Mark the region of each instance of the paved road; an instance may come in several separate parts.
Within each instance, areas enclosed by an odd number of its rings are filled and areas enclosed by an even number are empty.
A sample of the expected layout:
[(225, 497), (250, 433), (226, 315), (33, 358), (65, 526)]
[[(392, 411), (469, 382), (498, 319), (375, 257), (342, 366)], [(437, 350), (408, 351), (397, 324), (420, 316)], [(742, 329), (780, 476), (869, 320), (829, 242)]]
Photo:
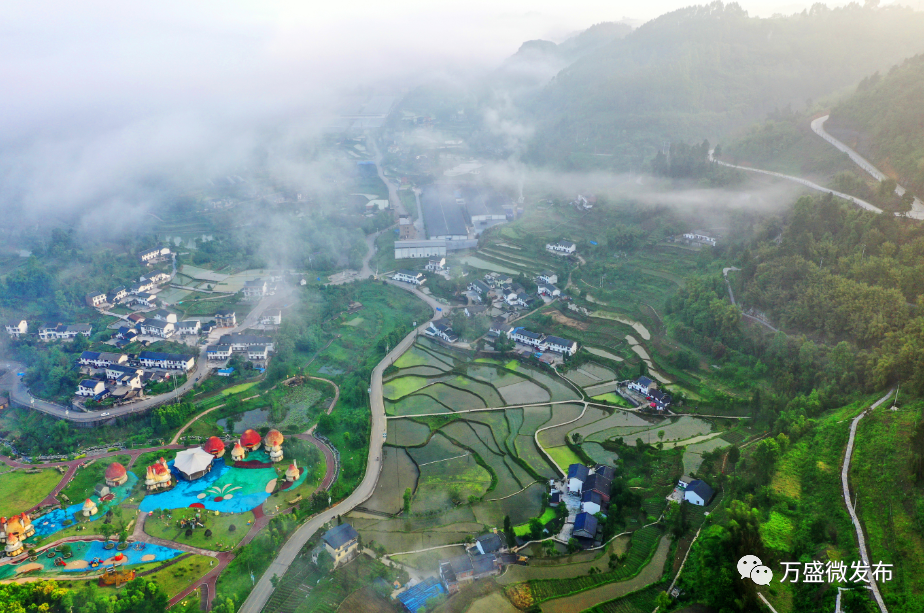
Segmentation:
[[(345, 514), (371, 497), (377, 483), (382, 465), (381, 458), (387, 423), (385, 412), (382, 377), (385, 369), (411, 346), (419, 333), (427, 327), (426, 322), (410, 333), (390, 351), (374, 369), (371, 379), (371, 427), (369, 453), (365, 474), (361, 483), (346, 499), (315, 516), (296, 530), (282, 547), (274, 560), (239, 609), (239, 613), (260, 613), (274, 590), (270, 579), (275, 575), (281, 578), (307, 541), (320, 529), (337, 516)], [(430, 305), (434, 310), (435, 319), (441, 314), (435, 308), (444, 306), (407, 284), (388, 281), (394, 285), (412, 292)]]
[[(845, 153), (859, 166), (878, 181), (883, 181), (888, 177), (857, 152), (825, 131), (824, 124), (829, 118), (828, 114), (811, 121), (812, 130), (837, 149)], [(904, 213), (907, 217), (924, 221), (924, 203), (916, 196), (913, 201), (911, 211)], [(903, 196), (906, 190), (902, 185), (896, 185), (895, 192), (898, 196)]]
[[(875, 409), (884, 403), (893, 394), (894, 388), (852, 420), (841, 476), (844, 500), (856, 531), (861, 558), (864, 564), (871, 568), (868, 550), (862, 526), (851, 501), (849, 485), (849, 471), (858, 423), (868, 412)], [(878, 586), (872, 576), (872, 570), (870, 570), (870, 587), (881, 613), (889, 613), (879, 591)]]
[(715, 161), (720, 165), (745, 171), (768, 175), (798, 183), (813, 190), (829, 193), (833, 195), (852, 202), (864, 209), (879, 214), (883, 212), (881, 209), (865, 201), (850, 195), (839, 192), (822, 186), (802, 178), (775, 172), (734, 165), (726, 162), (714, 160), (710, 150), (709, 159)]
[[(79, 423), (90, 423), (101, 421), (100, 412), (85, 412), (77, 410), (70, 410), (66, 407), (32, 397), (23, 381), (17, 376), (17, 372), (24, 372), (25, 366), (12, 362), (3, 365), (10, 370), (0, 382), (0, 387), (9, 390), (12, 402), (29, 407), (57, 418)], [(144, 412), (152, 408), (168, 402), (173, 398), (181, 396), (195, 387), (197, 383), (207, 377), (212, 366), (208, 362), (206, 354), (207, 343), (201, 346), (194, 369), (187, 374), (187, 381), (173, 391), (148, 398), (138, 402), (116, 407), (111, 407), (101, 412), (108, 412), (107, 420)], [(259, 318), (266, 309), (277, 306), (286, 300), (288, 294), (284, 292), (273, 296), (266, 296), (236, 328), (216, 328), (208, 338), (208, 343), (216, 340), (220, 335), (244, 330), (257, 324)]]

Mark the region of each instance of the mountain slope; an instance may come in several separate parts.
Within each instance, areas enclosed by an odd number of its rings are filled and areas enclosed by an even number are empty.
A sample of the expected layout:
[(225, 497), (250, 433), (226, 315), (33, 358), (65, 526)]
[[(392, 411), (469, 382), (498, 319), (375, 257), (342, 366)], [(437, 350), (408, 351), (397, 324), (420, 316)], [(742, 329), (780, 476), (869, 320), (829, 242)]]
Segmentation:
[(920, 104), (924, 96), (924, 54), (909, 59), (882, 76), (877, 73), (861, 81), (855, 94), (834, 108), (825, 126), (828, 131), (857, 150), (879, 168), (919, 195), (924, 194), (924, 107)]
[[(529, 154), (533, 162), (578, 167), (593, 164), (624, 168), (647, 161), (664, 140), (701, 140), (706, 137), (720, 137), (763, 116), (767, 111), (790, 104), (800, 108), (807, 98), (816, 98), (851, 85), (872, 71), (924, 50), (924, 14), (901, 8), (869, 9), (852, 6), (831, 10), (819, 5), (799, 15), (766, 19), (751, 18), (736, 4), (715, 3), (682, 9), (665, 15), (575, 61), (565, 69), (534, 100), (531, 108), (539, 126)], [(594, 160), (594, 153), (607, 155)]]

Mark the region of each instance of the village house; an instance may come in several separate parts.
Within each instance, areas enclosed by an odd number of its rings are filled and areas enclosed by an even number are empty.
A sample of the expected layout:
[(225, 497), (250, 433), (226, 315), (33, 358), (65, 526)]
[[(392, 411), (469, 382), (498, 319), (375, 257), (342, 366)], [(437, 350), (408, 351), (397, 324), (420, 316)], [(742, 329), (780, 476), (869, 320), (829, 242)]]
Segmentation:
[(657, 383), (646, 376), (641, 376), (635, 381), (629, 382), (627, 386), (628, 390), (633, 390), (645, 395), (649, 395), (652, 390), (657, 389)]
[(487, 295), (491, 292), (491, 288), (484, 282), (476, 279), (468, 284), (467, 289), (470, 291), (476, 292), (479, 296), (479, 301), (481, 295)]
[(152, 318), (161, 321), (173, 323), (177, 323), (178, 319), (177, 314), (169, 312), (165, 309), (158, 309), (148, 314), (152, 317)]
[(226, 360), (230, 358), (232, 353), (230, 345), (209, 345), (206, 350), (207, 359), (212, 360)]
[(102, 393), (106, 390), (105, 384), (102, 381), (86, 379), (80, 382), (75, 393), (77, 396), (88, 397), (94, 397)]
[(142, 263), (151, 264), (164, 259), (171, 254), (169, 247), (157, 247), (140, 252), (139, 257)]
[(232, 310), (223, 310), (216, 313), (214, 317), (217, 327), (236, 327), (237, 324), (235, 312)]
[(5, 327), (8, 335), (17, 340), (22, 335), (27, 333), (28, 329), (28, 322), (24, 319), (8, 322)]
[(251, 335), (242, 333), (233, 333), (223, 335), (219, 338), (218, 345), (229, 345), (233, 352), (241, 351), (242, 352), (253, 346), (266, 346), (269, 351), (274, 351), (274, 346), (271, 338), (264, 336)]
[(261, 279), (257, 279), (245, 282), (242, 290), (244, 297), (262, 297), (267, 295), (267, 282)]
[(281, 310), (277, 309), (276, 310), (265, 312), (260, 318), (259, 323), (262, 325), (273, 325), (277, 326), (281, 325), (282, 316), (281, 314)]
[(249, 360), (254, 361), (266, 361), (268, 358), (268, 350), (267, 346), (263, 345), (256, 345), (247, 348), (247, 356)]
[(685, 501), (698, 506), (707, 506), (712, 499), (715, 493), (713, 489), (703, 481), (699, 479), (695, 479), (688, 484), (684, 491), (684, 499)]
[(582, 493), (581, 502), (581, 510), (590, 514), (593, 515), (601, 511), (603, 504), (602, 498), (598, 492), (592, 491), (586, 491)]
[(421, 285), (425, 280), (424, 274), (408, 270), (399, 270), (392, 277), (393, 280), (417, 285)]
[(342, 523), (325, 533), (322, 537), (326, 551), (330, 554), (334, 561), (334, 568), (351, 560), (358, 551), (359, 535), (349, 523)]
[(123, 364), (127, 362), (129, 358), (125, 354), (105, 352), (84, 351), (79, 358), (78, 363), (84, 366), (91, 366), (95, 368), (104, 368), (116, 364)]
[(569, 492), (579, 494), (577, 493), (582, 493), (584, 483), (588, 477), (589, 470), (587, 466), (577, 463), (569, 465), (566, 480), (567, 478)]
[(112, 364), (104, 367), (107, 380), (117, 382), (127, 376), (131, 379), (136, 375), (140, 375), (143, 371), (139, 368), (121, 364)]
[(453, 332), (451, 325), (450, 324), (437, 321), (431, 321), (425, 333), (430, 336), (437, 337), (449, 343), (456, 343), (459, 339), (458, 335)]
[(510, 305), (517, 306), (524, 308), (528, 307), (530, 303), (530, 296), (524, 291), (522, 291), (517, 293), (513, 301), (510, 301)]
[(544, 336), (543, 334), (530, 331), (524, 328), (515, 328), (510, 336), (511, 339), (515, 341), (535, 348), (541, 350), (545, 350)]
[(463, 311), (466, 317), (473, 317), (477, 315), (483, 315), (487, 314), (488, 307), (483, 305), (471, 305), (463, 308)]
[(498, 337), (503, 334), (509, 337), (511, 333), (511, 326), (507, 324), (508, 319), (502, 316), (498, 316), (493, 319), (488, 333), (489, 335)]
[(161, 284), (170, 280), (170, 275), (163, 272), (157, 271), (146, 277), (141, 277), (139, 282), (143, 282), (146, 280), (157, 285)]
[(201, 322), (198, 320), (184, 320), (176, 324), (176, 333), (180, 335), (199, 335), (201, 328)]
[(441, 579), (450, 594), (458, 592), (461, 587), (470, 583), (473, 581), (474, 569), (471, 558), (468, 554), (464, 554), (445, 560), (439, 561), (439, 570)]
[(445, 265), (445, 258), (441, 258), (437, 259), (430, 259), (427, 264), (425, 268), (427, 271), (436, 272), (441, 272), (447, 269)]
[(687, 241), (711, 245), (709, 246), (715, 247), (717, 243), (716, 239), (703, 234), (695, 233), (686, 233), (682, 235)]
[(171, 322), (158, 319), (148, 319), (140, 324), (140, 330), (142, 334), (163, 338), (168, 338), (174, 334), (175, 330), (175, 324)]
[(575, 518), (572, 537), (578, 540), (585, 547), (593, 546), (593, 542), (595, 538), (598, 526), (597, 520), (595, 516), (587, 512), (583, 512), (578, 514)]
[(145, 315), (140, 313), (133, 313), (128, 315), (127, 319), (131, 322), (137, 325), (145, 321), (146, 319)]
[(561, 293), (560, 291), (555, 285), (543, 282), (537, 285), (537, 293), (539, 296), (558, 297)]
[(119, 286), (108, 294), (108, 301), (114, 304), (120, 302), (126, 298), (130, 294), (127, 288), (123, 286)]
[(544, 339), (547, 350), (562, 354), (566, 354), (572, 356), (578, 351), (578, 344), (577, 342), (562, 338), (553, 336), (549, 336)]
[(128, 297), (124, 302), (127, 306), (135, 305), (145, 307), (155, 307), (157, 299), (156, 295), (144, 292)]
[(194, 366), (195, 362), (195, 358), (191, 356), (144, 351), (139, 354), (138, 358), (141, 364), (146, 367), (160, 368), (170, 370), (181, 370), (190, 371)]
[(558, 281), (558, 276), (554, 272), (548, 271), (543, 271), (538, 277), (538, 281), (555, 285)]
[(546, 249), (552, 253), (568, 255), (575, 253), (576, 249), (576, 244), (570, 241), (562, 240), (553, 244), (547, 244)]
[(479, 554), (487, 554), (507, 551), (506, 543), (500, 535), (494, 532), (481, 535), (475, 539), (475, 544), (472, 548), (472, 554), (476, 548)]
[(610, 500), (610, 496), (612, 480), (607, 478), (604, 474), (594, 472), (585, 479), (582, 488), (582, 493), (594, 492), (598, 494), (604, 503), (608, 504)]
[(107, 299), (106, 293), (102, 292), (95, 291), (89, 293), (85, 295), (85, 300), (88, 306), (95, 307), (100, 307), (108, 304)]
[(131, 293), (137, 295), (148, 293), (156, 287), (156, 284), (148, 280), (144, 277), (141, 277), (141, 281), (137, 284), (132, 287)]
[(39, 338), (44, 341), (55, 340), (66, 340), (75, 338), (78, 335), (89, 337), (92, 331), (92, 327), (88, 324), (76, 324), (66, 325), (58, 323), (56, 324), (45, 324), (39, 327)]

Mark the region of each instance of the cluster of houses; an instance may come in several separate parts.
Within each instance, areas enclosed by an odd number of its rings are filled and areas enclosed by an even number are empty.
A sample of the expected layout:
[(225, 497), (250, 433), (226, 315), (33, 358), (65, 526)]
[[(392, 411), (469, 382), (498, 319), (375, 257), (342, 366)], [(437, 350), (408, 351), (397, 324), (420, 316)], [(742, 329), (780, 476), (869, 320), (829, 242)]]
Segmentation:
[(439, 338), (449, 343), (454, 343), (459, 340), (459, 336), (455, 334), (450, 324), (441, 320), (439, 321), (431, 321), (425, 332), (428, 336)]
[(99, 401), (111, 395), (118, 396), (124, 400), (139, 395), (147, 384), (163, 381), (170, 376), (169, 371), (187, 372), (195, 366), (195, 358), (191, 356), (145, 351), (135, 356), (119, 353), (84, 351), (78, 359), (79, 366), (85, 367), (89, 376), (79, 382), (74, 395)]
[(573, 464), (568, 467), (568, 471), (560, 489), (556, 488), (553, 480), (550, 495), (550, 506), (557, 506), (564, 503), (563, 496), (570, 496), (576, 511), (573, 521), (571, 537), (576, 539), (584, 548), (594, 546), (598, 527), (597, 513), (606, 514), (610, 501), (612, 481), (615, 476), (615, 468), (600, 464), (590, 468), (580, 464)]
[(671, 395), (662, 390), (658, 389), (658, 383), (646, 376), (641, 376), (634, 381), (628, 382), (626, 386), (628, 390), (636, 392), (644, 396), (649, 408), (653, 409), (661, 413), (668, 409), (673, 400)]
[(38, 329), (38, 336), (42, 341), (63, 340), (71, 340), (75, 338), (79, 335), (89, 337), (92, 331), (92, 326), (89, 324), (67, 324), (57, 323), (53, 324), (49, 323), (40, 325)]
[(85, 299), (87, 305), (96, 308), (101, 308), (118, 304), (126, 306), (152, 307), (156, 305), (157, 299), (156, 295), (152, 293), (158, 286), (169, 281), (171, 277), (166, 273), (157, 271), (140, 277), (138, 283), (129, 288), (122, 285), (107, 292), (94, 291), (86, 294)]
[(499, 575), (506, 566), (517, 562), (519, 558), (514, 554), (509, 552), (504, 538), (496, 532), (492, 532), (476, 537), (474, 544), (467, 548), (465, 553), (452, 558), (440, 560), (438, 564), (440, 580), (450, 595), (457, 592), (464, 586), (478, 579)]

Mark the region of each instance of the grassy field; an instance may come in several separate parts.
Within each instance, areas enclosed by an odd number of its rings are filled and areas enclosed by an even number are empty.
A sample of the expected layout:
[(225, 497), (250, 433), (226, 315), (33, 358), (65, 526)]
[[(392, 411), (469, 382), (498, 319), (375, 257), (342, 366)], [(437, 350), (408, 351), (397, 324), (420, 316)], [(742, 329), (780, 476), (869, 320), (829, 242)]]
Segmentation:
[(0, 474), (0, 490), (3, 494), (0, 504), (0, 516), (6, 517), (26, 511), (46, 497), (61, 480), (62, 474), (55, 470), (48, 469), (34, 474), (27, 473), (23, 470), (14, 470)]
[[(147, 578), (154, 581), (164, 589), (169, 597), (173, 597), (181, 592), (193, 582), (208, 573), (212, 567), (209, 563), (214, 561), (208, 556), (192, 554), (188, 554), (185, 558), (174, 564), (150, 574)], [(198, 599), (197, 593), (193, 593), (188, 599)]]
[(547, 448), (546, 451), (553, 459), (562, 470), (567, 471), (567, 467), (571, 464), (582, 464), (581, 459), (571, 449), (565, 446)]
[(79, 468), (75, 473), (73, 478), (58, 496), (63, 495), (72, 502), (78, 502), (86, 498), (90, 495), (97, 484), (104, 483), (104, 475), (106, 470), (111, 463), (117, 462), (127, 467), (131, 457), (127, 455), (119, 455), (113, 457), (101, 458), (88, 467)]
[[(212, 513), (203, 511), (200, 515), (200, 521), (205, 527), (197, 527), (189, 538), (185, 536), (185, 529), (179, 526), (180, 519), (192, 520), (196, 514), (194, 509), (175, 509), (168, 513), (158, 514), (150, 514), (146, 519), (144, 528), (146, 534), (191, 546), (216, 551), (228, 550), (237, 545), (249, 529), (248, 522), (255, 520), (251, 512), (237, 515), (222, 515), (217, 517)], [(205, 537), (205, 530), (212, 530), (212, 536)], [(229, 530), (232, 525), (236, 528), (233, 532)]]

